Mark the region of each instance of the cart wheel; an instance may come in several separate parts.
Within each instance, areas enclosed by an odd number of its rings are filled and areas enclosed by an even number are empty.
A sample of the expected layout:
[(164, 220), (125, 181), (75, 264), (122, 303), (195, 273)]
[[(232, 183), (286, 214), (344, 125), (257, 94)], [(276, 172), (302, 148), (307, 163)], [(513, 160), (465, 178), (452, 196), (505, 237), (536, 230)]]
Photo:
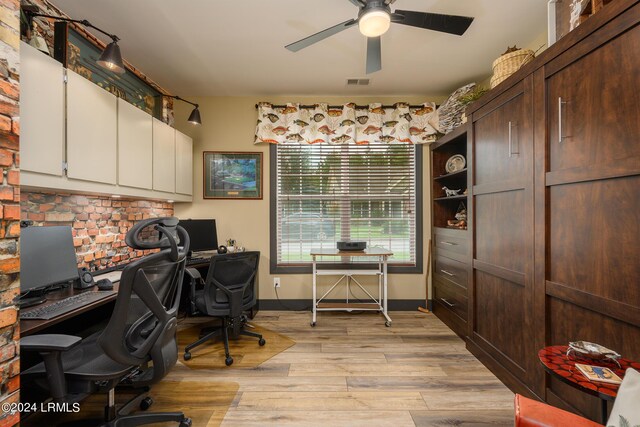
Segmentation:
[(233, 358), (231, 357), (229, 357), (225, 359), (225, 365), (227, 366), (231, 366), (229, 365), (233, 364)]
[(316, 326), (316, 322), (311, 322), (310, 325), (311, 327), (315, 327)]
[(390, 327), (391, 326), (391, 322), (390, 321), (386, 321), (385, 324), (386, 327)]
[(187, 352), (185, 352), (183, 356), (183, 358), (186, 362), (187, 361), (191, 359), (191, 353)]
[(264, 346), (266, 342), (263, 338), (259, 338), (261, 339), (258, 341), (259, 346)]
[(180, 427), (191, 427), (192, 425), (192, 420), (189, 418), (185, 418), (184, 420), (180, 422)]

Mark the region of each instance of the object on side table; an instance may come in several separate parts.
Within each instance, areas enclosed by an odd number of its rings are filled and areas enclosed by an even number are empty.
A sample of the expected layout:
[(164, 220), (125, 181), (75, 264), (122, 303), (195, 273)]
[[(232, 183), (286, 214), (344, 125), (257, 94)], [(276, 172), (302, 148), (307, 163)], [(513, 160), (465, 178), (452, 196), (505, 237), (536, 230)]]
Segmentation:
[(567, 356), (570, 356), (575, 353), (577, 356), (593, 360), (609, 360), (613, 361), (620, 366), (617, 361), (622, 356), (616, 352), (598, 344), (585, 341), (569, 342), (569, 348), (567, 351)]
[(621, 384), (622, 380), (613, 372), (609, 368), (597, 366), (588, 365), (576, 363), (575, 366), (585, 377), (591, 381), (607, 383), (614, 384)]
[(337, 249), (341, 251), (362, 251), (366, 249), (366, 242), (362, 241), (341, 241), (337, 242)]

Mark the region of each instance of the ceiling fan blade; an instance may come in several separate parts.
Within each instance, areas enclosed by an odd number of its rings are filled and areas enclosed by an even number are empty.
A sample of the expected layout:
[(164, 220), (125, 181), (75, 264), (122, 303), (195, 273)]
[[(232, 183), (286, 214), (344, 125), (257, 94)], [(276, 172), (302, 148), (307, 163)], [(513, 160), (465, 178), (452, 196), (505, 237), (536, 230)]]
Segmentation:
[(463, 35), (474, 20), (474, 17), (468, 17), (411, 11), (397, 10), (392, 15), (392, 22), (415, 27), (453, 34), (458, 35)]
[(382, 66), (381, 61), (381, 37), (369, 37), (367, 41), (367, 51), (366, 70), (366, 74), (370, 74), (381, 70)]
[(288, 45), (284, 47), (292, 52), (296, 52), (311, 45), (316, 43), (340, 32), (349, 28), (357, 23), (357, 20), (351, 19), (319, 32)]
[(366, 2), (361, 0), (349, 0), (351, 3), (358, 7), (364, 7), (366, 4)]

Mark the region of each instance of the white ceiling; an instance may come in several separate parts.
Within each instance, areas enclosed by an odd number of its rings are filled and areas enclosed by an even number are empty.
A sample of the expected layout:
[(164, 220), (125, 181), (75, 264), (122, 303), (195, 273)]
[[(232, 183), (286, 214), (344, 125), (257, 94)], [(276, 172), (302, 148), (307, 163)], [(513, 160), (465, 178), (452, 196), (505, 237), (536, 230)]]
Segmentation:
[[(54, 0), (54, 4), (73, 18), (90, 20), (93, 24), (119, 36), (124, 57), (169, 92), (183, 96), (298, 95), (389, 95), (444, 94), (469, 81), (483, 79), (490, 74), (492, 61), (510, 45), (527, 46), (546, 29), (546, 0), (397, 0), (391, 8), (471, 16), (476, 18), (465, 35), (461, 37), (395, 24), (382, 38), (382, 71), (365, 76), (366, 38), (354, 27), (296, 53), (285, 50), (285, 45), (346, 20), (357, 17), (357, 8), (346, 0)], [(346, 88), (346, 78), (372, 78), (369, 87)]]

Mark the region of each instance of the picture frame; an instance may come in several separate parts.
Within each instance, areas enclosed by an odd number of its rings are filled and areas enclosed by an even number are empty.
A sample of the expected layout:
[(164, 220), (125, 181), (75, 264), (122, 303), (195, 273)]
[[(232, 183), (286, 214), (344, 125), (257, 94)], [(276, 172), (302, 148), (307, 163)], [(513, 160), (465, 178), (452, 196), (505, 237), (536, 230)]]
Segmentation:
[(263, 152), (236, 152), (214, 151), (204, 151), (203, 156), (203, 199), (210, 199), (263, 200)]

